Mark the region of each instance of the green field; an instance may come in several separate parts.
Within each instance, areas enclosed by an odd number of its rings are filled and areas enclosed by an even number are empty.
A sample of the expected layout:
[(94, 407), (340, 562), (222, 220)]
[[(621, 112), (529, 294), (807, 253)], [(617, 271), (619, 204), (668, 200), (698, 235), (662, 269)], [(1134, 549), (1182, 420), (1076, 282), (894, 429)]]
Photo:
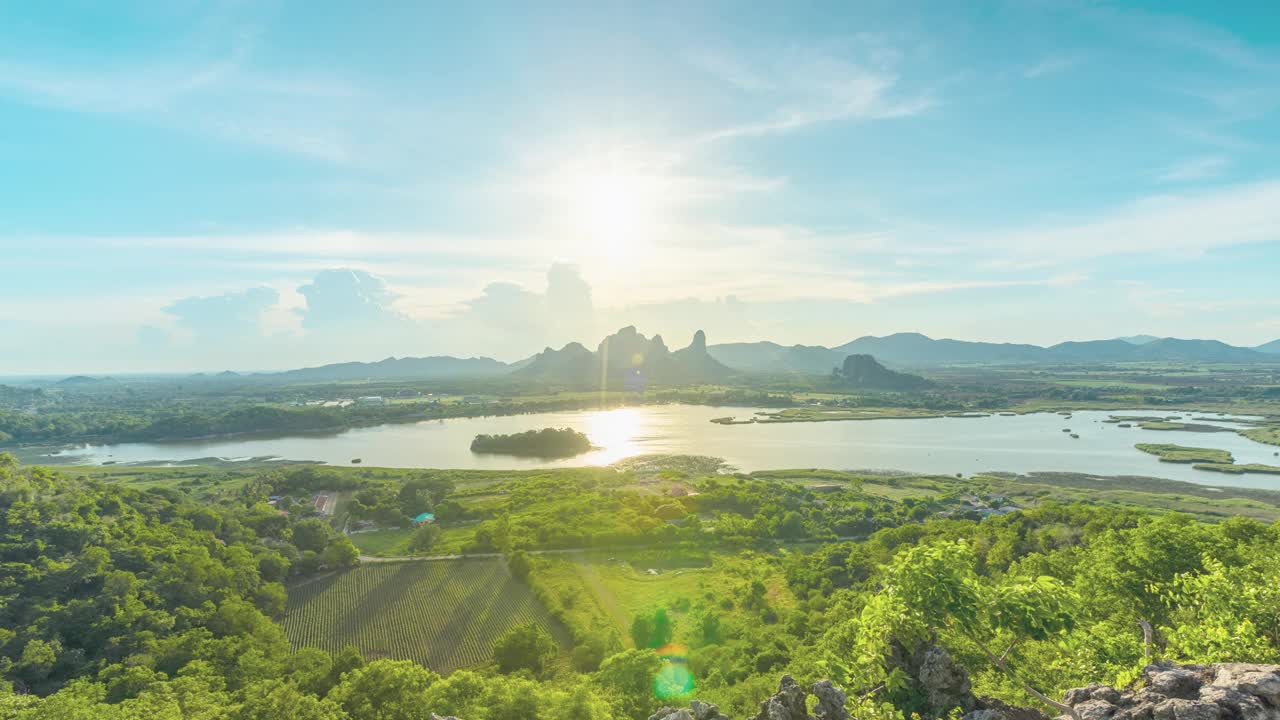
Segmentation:
[(490, 662), (494, 641), (510, 627), (534, 622), (545, 627), (563, 643), (567, 640), (563, 628), (553, 621), (529, 588), (513, 579), (500, 559), (445, 561), (376, 563), (302, 583), (291, 588), (283, 626), (294, 646), (314, 646), (334, 653), (349, 643), (359, 649), (366, 659), (388, 658), (414, 660), (440, 673)]
[(460, 553), (474, 539), (475, 526), (444, 527), (439, 538), (427, 552), (416, 553), (410, 549), (409, 545), (416, 528), (394, 528), (355, 533), (348, 535), (361, 554), (380, 557), (391, 557), (415, 555), (448, 555)]

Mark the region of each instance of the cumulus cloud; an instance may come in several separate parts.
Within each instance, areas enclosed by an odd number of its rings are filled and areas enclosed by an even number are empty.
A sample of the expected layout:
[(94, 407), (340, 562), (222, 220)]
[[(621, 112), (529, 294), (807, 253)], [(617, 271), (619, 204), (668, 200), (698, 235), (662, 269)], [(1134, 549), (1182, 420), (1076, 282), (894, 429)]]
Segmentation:
[(278, 302), (278, 293), (270, 287), (257, 287), (249, 289), (212, 296), (182, 298), (164, 308), (164, 312), (175, 317), (179, 327), (192, 333), (196, 339), (220, 339), (255, 336), (259, 334), (259, 317)]
[(320, 271), (309, 284), (299, 287), (298, 291), (306, 300), (306, 306), (300, 310), (304, 330), (320, 331), (356, 329), (375, 330), (379, 328), (403, 326), (408, 323), (408, 319), (391, 307), (398, 296), (389, 289), (384, 280), (365, 271), (345, 268)]
[(576, 265), (556, 262), (548, 269), (546, 289), (541, 293), (513, 283), (501, 282), (488, 285), (480, 296), (464, 301), (465, 311), (448, 322), (458, 336), (482, 334), (486, 337), (480, 344), (486, 352), (505, 354), (518, 347), (520, 352), (536, 350), (548, 345), (557, 346), (570, 341), (586, 341), (595, 334), (596, 317), (591, 288)]

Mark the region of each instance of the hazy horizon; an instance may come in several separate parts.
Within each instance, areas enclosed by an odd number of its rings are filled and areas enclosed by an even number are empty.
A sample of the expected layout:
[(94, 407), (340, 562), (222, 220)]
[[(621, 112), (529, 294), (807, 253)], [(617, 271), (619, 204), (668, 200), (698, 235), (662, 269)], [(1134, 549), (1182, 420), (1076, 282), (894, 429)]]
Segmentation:
[(713, 3), (650, 9), (629, 3), (330, 9), (288, 1), (272, 5), (136, 3), (76, 14), (34, 4), (1, 7), (0, 158), (8, 171), (0, 181), (0, 375), (280, 369), (395, 356), (487, 356), (509, 361), (574, 340), (588, 344), (626, 324), (680, 347), (700, 328), (713, 343), (759, 340), (831, 347), (861, 336), (913, 331), (939, 338), (1039, 344), (1143, 334), (1220, 340), (1249, 348), (1280, 338), (1280, 121), (1280, 39), (1266, 7), (1137, 5), (1119, 8), (1051, 2), (990, 13), (980, 7), (889, 3), (752, 6)]

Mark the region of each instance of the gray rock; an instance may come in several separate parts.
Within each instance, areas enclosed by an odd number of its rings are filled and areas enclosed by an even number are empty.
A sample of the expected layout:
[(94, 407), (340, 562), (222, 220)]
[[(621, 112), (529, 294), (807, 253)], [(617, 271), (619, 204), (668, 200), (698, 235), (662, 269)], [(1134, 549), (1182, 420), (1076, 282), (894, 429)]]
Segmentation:
[(728, 718), (719, 712), (718, 706), (695, 700), (691, 702), (691, 709), (695, 720), (728, 720)]
[(1145, 704), (1150, 705), (1157, 705), (1168, 699), (1168, 696), (1162, 694), (1150, 688), (1143, 688), (1132, 694), (1127, 702), (1137, 705)]
[(962, 716), (961, 720), (1006, 720), (1005, 715), (999, 710), (987, 708), (982, 708), (969, 712)]
[(1273, 707), (1280, 707), (1280, 667), (1271, 665), (1233, 664), (1217, 665), (1214, 684), (1225, 687), (1231, 687), (1259, 697)]
[(976, 708), (976, 700), (971, 691), (971, 684), (967, 671), (954, 663), (947, 651), (934, 645), (924, 652), (917, 678), (925, 694), (930, 713), (934, 716), (944, 716), (954, 708), (958, 708), (964, 713)]
[[(1154, 720), (1153, 715), (1153, 704), (1140, 704), (1119, 710), (1112, 718), (1112, 720)], [(1160, 702), (1163, 702), (1163, 697)]]
[(1121, 700), (1121, 693), (1110, 686), (1099, 684), (1092, 684), (1083, 688), (1077, 688), (1067, 691), (1064, 697), (1064, 704), (1074, 706), (1087, 700), (1101, 700), (1117, 706)]
[(845, 708), (847, 697), (846, 693), (826, 679), (813, 684), (812, 693), (817, 698), (817, 703), (814, 709), (815, 720), (849, 720), (849, 716)]
[(1267, 707), (1265, 703), (1256, 696), (1234, 688), (1212, 685), (1202, 687), (1200, 694), (1200, 700), (1207, 702), (1213, 702), (1226, 710), (1228, 715), (1235, 720), (1280, 720), (1280, 709)]
[(1200, 688), (1203, 683), (1200, 674), (1193, 670), (1180, 668), (1166, 670), (1150, 673), (1148, 677), (1148, 687), (1156, 692), (1172, 698), (1191, 700), (1198, 698)]
[(784, 675), (780, 683), (779, 692), (762, 703), (760, 712), (751, 720), (811, 720), (806, 709), (806, 693), (790, 675)]
[(1091, 699), (1072, 706), (1076, 714), (1081, 720), (1109, 720), (1117, 711), (1116, 706), (1103, 700)]
[(1221, 708), (1214, 703), (1178, 698), (1172, 698), (1156, 706), (1152, 710), (1154, 720), (1221, 720), (1223, 714)]

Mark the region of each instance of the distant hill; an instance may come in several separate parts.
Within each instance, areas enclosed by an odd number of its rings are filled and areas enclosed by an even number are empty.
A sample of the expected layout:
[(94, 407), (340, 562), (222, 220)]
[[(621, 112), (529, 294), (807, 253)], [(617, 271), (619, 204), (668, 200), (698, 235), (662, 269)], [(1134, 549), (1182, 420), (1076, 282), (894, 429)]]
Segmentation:
[(1048, 348), (1029, 344), (974, 342), (949, 339), (934, 339), (919, 333), (899, 333), (883, 337), (865, 336), (831, 349), (819, 346), (783, 346), (772, 342), (734, 343), (710, 346), (709, 353), (727, 366), (747, 372), (791, 372), (825, 374), (851, 354), (873, 355), (878, 362), (897, 367), (927, 367), (945, 365), (996, 365), (1074, 363), (1155, 362), (1276, 362), (1274, 355), (1280, 354), (1280, 340), (1255, 349), (1232, 346), (1213, 340), (1190, 340), (1144, 336), (1103, 340), (1063, 342)]
[(1135, 345), (1144, 345), (1159, 339), (1158, 337), (1150, 335), (1140, 334), (1142, 335), (1138, 335), (1116, 338), (1116, 339)]
[(871, 354), (881, 362), (892, 365), (918, 367), (945, 364), (1014, 364), (1043, 362), (1050, 359), (1045, 348), (1036, 345), (961, 341), (950, 339), (933, 339), (918, 333), (899, 333), (883, 337), (865, 336), (835, 348), (841, 355), (856, 354)]
[(747, 372), (764, 373), (786, 373), (827, 374), (841, 365), (844, 356), (838, 351), (820, 346), (806, 346), (802, 345), (784, 346), (771, 342), (766, 341), (751, 343), (733, 343), (713, 345), (708, 348), (709, 354), (724, 365)]
[(580, 343), (572, 342), (557, 350), (548, 347), (543, 351), (527, 361), (524, 366), (513, 371), (512, 375), (527, 378), (554, 382), (575, 383), (598, 373), (594, 354)]
[(1121, 362), (1131, 359), (1141, 346), (1122, 339), (1079, 341), (1070, 341), (1051, 346), (1046, 352), (1050, 360), (1080, 362)]
[(932, 386), (931, 382), (919, 376), (890, 370), (881, 365), (872, 355), (852, 354), (845, 358), (836, 375), (846, 384), (861, 389), (903, 391), (917, 390)]
[(594, 354), (579, 343), (572, 343), (559, 350), (548, 348), (533, 358), (527, 365), (512, 372), (512, 376), (577, 385), (642, 388), (650, 384), (664, 385), (715, 382), (727, 377), (734, 372), (708, 353), (704, 332), (698, 330), (689, 346), (673, 352), (667, 348), (660, 335), (648, 339), (631, 325), (603, 339)]
[(1216, 340), (1164, 338), (1134, 348), (1134, 360), (1165, 361), (1212, 362), (1241, 362), (1270, 361), (1269, 357), (1252, 349), (1233, 346)]
[(371, 379), (432, 379), (495, 376), (509, 371), (509, 365), (490, 358), (459, 358), (448, 356), (389, 358), (375, 362), (347, 362), (293, 370), (267, 375), (272, 379), (308, 382), (320, 382)]
[(54, 383), (55, 386), (68, 387), (92, 387), (119, 383), (116, 379), (108, 377), (98, 378), (81, 375), (76, 375), (65, 378)]

